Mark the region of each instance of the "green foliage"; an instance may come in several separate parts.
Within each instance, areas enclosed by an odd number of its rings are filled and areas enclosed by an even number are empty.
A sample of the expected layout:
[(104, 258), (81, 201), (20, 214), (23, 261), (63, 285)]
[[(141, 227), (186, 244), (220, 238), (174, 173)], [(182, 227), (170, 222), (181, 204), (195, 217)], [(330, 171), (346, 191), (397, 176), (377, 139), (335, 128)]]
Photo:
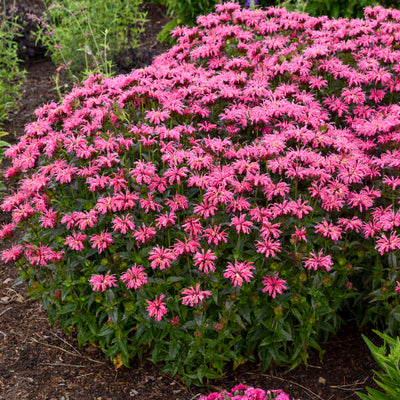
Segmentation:
[(138, 46), (137, 37), (143, 30), (142, 26), (145, 21), (145, 14), (138, 9), (143, 0), (83, 0), (78, 2), (74, 0), (55, 1), (46, 0), (46, 10), (37, 35), (37, 41), (41, 41), (46, 47), (51, 55), (52, 59), (58, 67), (67, 69), (69, 76), (75, 80), (82, 79), (93, 73), (100, 73), (104, 75), (111, 75), (115, 60), (128, 49)]
[(373, 6), (379, 4), (376, 0), (291, 0), (280, 3), (290, 11), (297, 10), (301, 12), (305, 12), (313, 16), (320, 16), (325, 15), (336, 18), (343, 17), (350, 18), (363, 17), (363, 9), (367, 6)]
[[(11, 146), (8, 142), (5, 141), (0, 139), (0, 165), (4, 158), (4, 153), (7, 148)], [(5, 191), (5, 187), (1, 180), (0, 181), (0, 193), (1, 193)], [(8, 134), (9, 133), (0, 131), (0, 138), (1, 138), (8, 135)], [(1, 174), (0, 176), (1, 178)]]
[(13, 40), (18, 34), (19, 26), (17, 23), (17, 16), (14, 15), (14, 7), (9, 8), (11, 13), (8, 17), (6, 13), (5, 0), (3, 3), (3, 10), (0, 14), (0, 124), (6, 119), (11, 111), (17, 108), (18, 101), (22, 94), (22, 87), (24, 80), (25, 72), (19, 68), (20, 61), (17, 54), (18, 44)]
[(160, 41), (170, 41), (170, 31), (179, 25), (183, 25), (194, 26), (196, 19), (199, 15), (207, 14), (213, 11), (215, 6), (218, 2), (217, 0), (165, 0), (164, 3), (168, 8), (168, 15), (172, 17), (172, 20), (163, 28), (158, 37)]
[[(396, 400), (400, 399), (400, 338), (398, 337), (395, 339), (387, 335), (375, 330), (374, 333), (376, 333), (384, 342), (382, 346), (376, 346), (367, 338), (363, 334), (363, 337), (368, 346), (369, 350), (383, 372), (379, 373), (375, 371), (374, 372), (378, 379), (374, 379), (375, 381), (384, 392), (368, 387), (367, 388), (368, 395), (360, 393), (357, 393), (362, 400)], [(388, 351), (387, 346), (389, 346), (389, 354)]]

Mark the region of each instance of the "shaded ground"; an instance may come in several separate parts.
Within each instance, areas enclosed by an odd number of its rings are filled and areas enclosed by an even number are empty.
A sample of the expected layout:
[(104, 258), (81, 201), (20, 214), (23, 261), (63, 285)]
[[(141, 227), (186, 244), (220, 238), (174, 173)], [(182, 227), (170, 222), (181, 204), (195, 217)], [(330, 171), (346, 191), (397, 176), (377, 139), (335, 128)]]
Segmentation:
[[(358, 330), (352, 324), (323, 346), (325, 354), (321, 364), (317, 353), (311, 356), (308, 369), (302, 366), (288, 373), (284, 368), (271, 368), (264, 373), (258, 365), (247, 365), (229, 373), (223, 378), (202, 389), (194, 387), (188, 389), (179, 381), (164, 375), (152, 363), (133, 361), (131, 369), (123, 368), (116, 370), (110, 361), (105, 361), (102, 353), (95, 347), (89, 346), (78, 350), (75, 338), (64, 334), (62, 330), (49, 324), (45, 309), (39, 302), (28, 300), (25, 285), (13, 287), (12, 283), (17, 277), (17, 271), (11, 266), (0, 265), (0, 400), (90, 400), (148, 399), (155, 400), (193, 400), (198, 398), (200, 392), (207, 393), (225, 388), (229, 389), (239, 382), (266, 389), (281, 388), (293, 396), (303, 399), (343, 400), (358, 399), (354, 392), (372, 384), (371, 369), (376, 367)], [(5, 130), (16, 135), (7, 137), (8, 141), (13, 142), (22, 134), (24, 125), (34, 119), (33, 111), (43, 103), (53, 100), (57, 101), (57, 93), (53, 90), (55, 67), (50, 61), (42, 59), (25, 65), (28, 75), (23, 98), (19, 111), (13, 114)], [(151, 20), (146, 26), (146, 33), (142, 36), (141, 46), (135, 53), (139, 63), (166, 48), (157, 44), (156, 35), (165, 21), (165, 9), (157, 5), (146, 4)], [(26, 5), (41, 11), (37, 0), (25, 0)], [(0, 213), (0, 224), (9, 217)], [(5, 242), (0, 247), (7, 247)]]

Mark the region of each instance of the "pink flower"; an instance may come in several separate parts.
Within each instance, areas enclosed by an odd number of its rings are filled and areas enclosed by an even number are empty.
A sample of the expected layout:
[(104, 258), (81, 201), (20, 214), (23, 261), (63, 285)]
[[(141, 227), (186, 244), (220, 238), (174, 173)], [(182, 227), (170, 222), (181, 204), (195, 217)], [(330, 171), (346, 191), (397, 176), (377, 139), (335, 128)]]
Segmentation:
[(184, 237), (184, 241), (178, 240), (177, 241), (173, 246), (175, 252), (177, 256), (184, 255), (192, 254), (196, 252), (200, 246), (200, 245), (199, 241), (195, 238), (190, 238)]
[(165, 298), (164, 294), (160, 294), (159, 299), (157, 295), (156, 294), (155, 299), (156, 300), (152, 301), (146, 299), (146, 301), (148, 305), (146, 308), (150, 317), (154, 318), (158, 321), (160, 321), (167, 312), (167, 310), (166, 303), (161, 301)]
[(16, 227), (17, 224), (13, 222), (14, 223), (5, 224), (1, 225), (0, 228), (0, 239), (3, 239), (11, 235)]
[(253, 265), (253, 262), (240, 262), (235, 259), (235, 265), (229, 262), (227, 267), (223, 276), (226, 278), (231, 279), (232, 284), (236, 287), (237, 286), (242, 286), (243, 281), (250, 282), (252, 277), (253, 277), (252, 272), (255, 268)]
[(78, 226), (80, 230), (85, 230), (85, 229), (94, 227), (98, 220), (98, 218), (97, 211), (94, 209), (89, 210), (91, 211), (85, 212), (81, 212), (73, 213), (73, 219), (77, 219), (76, 225)]
[(200, 302), (201, 302), (206, 298), (211, 296), (212, 295), (211, 291), (208, 290), (204, 291), (200, 291), (200, 284), (198, 282), (196, 285), (196, 289), (194, 289), (192, 285), (189, 289), (185, 289), (180, 293), (185, 296), (181, 298), (182, 304), (191, 306), (192, 307)]
[(296, 225), (295, 230), (295, 234), (294, 232), (291, 236), (294, 240), (299, 242), (302, 241), (307, 242), (306, 229), (305, 227), (298, 228)]
[(400, 281), (396, 281), (397, 286), (396, 286), (395, 290), (400, 296)]
[(142, 286), (143, 285), (147, 283), (147, 275), (144, 271), (144, 270), (143, 266), (137, 266), (136, 263), (124, 273), (121, 275), (120, 279), (125, 283), (127, 288), (136, 290)]
[(287, 286), (285, 286), (286, 280), (280, 279), (279, 280), (278, 275), (274, 275), (276, 276), (264, 276), (263, 283), (264, 287), (262, 291), (264, 292), (262, 293), (268, 292), (269, 296), (273, 298), (275, 298), (277, 294), (282, 294), (283, 290), (287, 290)]
[(271, 257), (275, 257), (277, 253), (281, 252), (281, 244), (279, 241), (275, 241), (271, 238), (268, 238), (263, 241), (259, 241), (255, 242), (256, 251), (259, 253), (264, 254), (266, 258)]
[(173, 226), (174, 225), (175, 225), (177, 217), (175, 213), (173, 212), (168, 212), (164, 214), (163, 214), (156, 218), (155, 219), (157, 228), (160, 229)]
[(156, 174), (156, 169), (155, 165), (151, 162), (145, 162), (140, 160), (134, 163), (136, 167), (135, 168), (130, 170), (130, 174), (136, 179), (137, 184), (142, 185), (143, 183), (150, 184), (151, 182), (152, 177)]
[(251, 228), (254, 224), (250, 221), (245, 221), (246, 215), (247, 214), (242, 214), (238, 217), (232, 217), (232, 221), (230, 225), (230, 226), (234, 226), (239, 235), (242, 231), (244, 234), (248, 234), (251, 232)]
[(176, 259), (176, 257), (172, 250), (167, 248), (161, 247), (157, 245), (149, 252), (149, 259), (151, 262), (151, 268), (154, 269), (158, 268), (161, 270), (168, 269), (171, 267), (171, 263)]
[(172, 199), (167, 199), (165, 202), (168, 207), (170, 207), (171, 211), (175, 212), (184, 210), (188, 208), (188, 201), (187, 197), (179, 194), (175, 194)]
[(332, 241), (337, 242), (342, 236), (342, 228), (338, 226), (334, 226), (332, 222), (328, 222), (324, 220), (320, 223), (315, 225), (315, 232), (320, 234), (321, 232), (322, 236), (330, 238)]
[(98, 250), (100, 254), (106, 249), (112, 245), (113, 243), (112, 235), (107, 232), (103, 231), (98, 235), (91, 235), (89, 239), (92, 244), (92, 248), (97, 249), (99, 249)]
[(145, 213), (149, 213), (151, 211), (155, 211), (159, 212), (161, 208), (161, 205), (155, 202), (152, 195), (148, 194), (146, 199), (141, 198), (139, 201), (141, 208), (144, 209)]
[(270, 392), (278, 395), (277, 396), (275, 399), (276, 400), (290, 400), (290, 399), (289, 395), (281, 390), (271, 390)]
[(122, 234), (126, 234), (129, 231), (133, 231), (135, 228), (135, 224), (131, 215), (127, 214), (120, 217), (116, 217), (112, 220), (113, 226), (114, 231), (118, 231)]
[(400, 249), (400, 238), (395, 232), (391, 232), (390, 237), (385, 236), (387, 235), (382, 234), (381, 238), (377, 239), (377, 244), (375, 247), (379, 252), (382, 255), (392, 250), (393, 251), (399, 249)]
[(43, 245), (39, 246), (32, 244), (25, 244), (25, 255), (31, 265), (45, 266), (49, 264), (49, 263), (53, 263), (62, 260), (65, 251), (56, 252), (52, 248)]
[(44, 228), (54, 228), (56, 220), (57, 212), (58, 211), (54, 211), (51, 209), (47, 209), (42, 212), (41, 221), (41, 226)]
[(175, 167), (173, 167), (167, 169), (163, 176), (168, 179), (170, 185), (174, 184), (175, 183), (179, 185), (181, 183), (181, 179), (186, 178), (188, 170), (188, 168), (184, 167), (179, 168)]
[(105, 290), (109, 288), (116, 287), (117, 278), (116, 278), (115, 274), (113, 274), (109, 275), (110, 271), (108, 271), (105, 276), (100, 274), (94, 275), (90, 278), (89, 282), (92, 286), (94, 291), (104, 292)]
[(147, 119), (152, 123), (156, 125), (157, 125), (161, 124), (159, 123), (169, 118), (170, 116), (169, 112), (160, 110), (153, 110), (155, 109), (152, 110), (147, 112), (146, 115), (146, 119)]
[(69, 246), (72, 250), (81, 251), (84, 249), (84, 241), (86, 240), (87, 236), (79, 232), (73, 232), (72, 236), (67, 236), (65, 239), (64, 244)]
[(220, 242), (224, 241), (223, 242), (227, 243), (228, 239), (227, 240), (228, 235), (225, 230), (221, 230), (222, 226), (220, 225), (214, 225), (216, 226), (211, 226), (208, 228), (204, 229), (204, 234), (203, 232), (202, 237), (206, 237), (208, 244), (214, 244), (216, 247)]
[(155, 237), (157, 232), (154, 227), (150, 226), (146, 226), (143, 222), (142, 226), (138, 228), (133, 232), (133, 236), (136, 240), (138, 244), (142, 244), (141, 243), (145, 244), (151, 242)]
[(188, 217), (183, 221), (182, 226), (185, 232), (189, 232), (189, 234), (193, 237), (194, 237), (201, 234), (203, 229), (201, 224), (200, 222), (200, 218), (196, 217)]
[(1, 260), (6, 263), (10, 262), (11, 261), (16, 261), (22, 256), (23, 250), (23, 246), (21, 245), (15, 245), (10, 248), (11, 249), (4, 250), (1, 254)]
[(196, 252), (194, 255), (194, 265), (198, 267), (200, 271), (202, 271), (207, 274), (211, 271), (214, 272), (215, 270), (215, 265), (214, 260), (218, 259), (217, 258), (216, 254), (212, 252), (208, 249), (205, 253), (204, 249), (201, 249), (201, 252)]
[(304, 267), (310, 269), (316, 270), (320, 269), (328, 271), (330, 270), (333, 264), (331, 255), (323, 256), (322, 250), (321, 252), (320, 250), (317, 256), (314, 252), (309, 252), (310, 256), (305, 259)]

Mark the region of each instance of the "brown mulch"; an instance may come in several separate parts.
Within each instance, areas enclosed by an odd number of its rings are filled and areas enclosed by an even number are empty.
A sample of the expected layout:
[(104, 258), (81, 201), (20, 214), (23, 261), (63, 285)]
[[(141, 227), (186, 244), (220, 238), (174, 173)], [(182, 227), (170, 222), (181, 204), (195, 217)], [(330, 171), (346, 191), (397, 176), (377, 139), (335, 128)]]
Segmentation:
[[(376, 368), (358, 329), (351, 323), (323, 346), (324, 354), (322, 363), (318, 354), (312, 354), (307, 368), (303, 365), (289, 372), (284, 368), (271, 368), (263, 373), (259, 365), (245, 365), (234, 371), (227, 371), (226, 376), (202, 389), (195, 387), (187, 388), (179, 381), (161, 373), (159, 369), (148, 361), (133, 360), (131, 368), (115, 369), (112, 363), (106, 360), (98, 348), (91, 346), (78, 348), (75, 337), (66, 335), (60, 328), (49, 325), (46, 311), (40, 302), (30, 300), (26, 295), (26, 285), (13, 287), (13, 282), (18, 276), (14, 266), (0, 264), (0, 400), (117, 400), (121, 399), (144, 400), (193, 400), (198, 398), (199, 393), (207, 393), (225, 388), (229, 389), (239, 382), (266, 389), (282, 388), (292, 396), (304, 400), (312, 399), (325, 400), (354, 400), (359, 398), (354, 392), (373, 385), (371, 369)], [(23, 132), (24, 125), (34, 120), (33, 111), (43, 103), (58, 99), (54, 87), (55, 68), (51, 61), (42, 59), (25, 65), (28, 76), (19, 110), (13, 114), (4, 129), (11, 133), (7, 140), (14, 143)], [(168, 48), (157, 42), (156, 35), (166, 21), (165, 8), (157, 4), (145, 3), (150, 22), (146, 24), (146, 31), (141, 38), (141, 45), (134, 55), (138, 57), (138, 62)], [(40, 12), (40, 0), (20, 0), (26, 5)], [(10, 217), (0, 212), (0, 225)], [(1, 243), (0, 247), (7, 247), (9, 243)], [(70, 87), (64, 86), (66, 92)]]

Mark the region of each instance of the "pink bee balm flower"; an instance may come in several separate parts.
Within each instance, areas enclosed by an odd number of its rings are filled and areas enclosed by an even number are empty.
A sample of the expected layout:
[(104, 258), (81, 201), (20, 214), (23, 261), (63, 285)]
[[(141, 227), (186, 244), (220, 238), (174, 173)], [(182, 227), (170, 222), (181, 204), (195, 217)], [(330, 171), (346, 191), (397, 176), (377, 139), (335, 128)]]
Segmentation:
[(246, 214), (242, 214), (238, 217), (233, 217), (230, 226), (234, 226), (238, 234), (242, 232), (246, 234), (249, 234), (251, 230), (251, 227), (254, 225), (252, 221), (245, 221)]
[(263, 293), (268, 292), (269, 296), (273, 298), (275, 298), (277, 294), (282, 294), (283, 290), (287, 290), (287, 286), (285, 286), (286, 280), (280, 279), (279, 280), (278, 275), (274, 275), (276, 276), (264, 276), (263, 282), (262, 282), (264, 286)]
[(101, 253), (110, 246), (113, 242), (112, 235), (106, 232), (102, 232), (98, 235), (94, 235), (90, 236), (90, 240), (92, 244), (92, 248), (100, 250), (99, 251), (99, 253)]
[(165, 296), (164, 294), (160, 294), (159, 299), (156, 294), (154, 301), (147, 300), (145, 301), (149, 304), (146, 308), (150, 317), (155, 318), (159, 322), (162, 318), (167, 312), (167, 308), (165, 305), (166, 303), (161, 300), (166, 297)]
[(397, 286), (396, 286), (395, 290), (400, 296), (400, 281), (396, 281)]
[(268, 238), (263, 241), (258, 241), (255, 243), (256, 251), (259, 253), (264, 254), (266, 258), (271, 257), (275, 257), (277, 253), (281, 252), (281, 244), (279, 241), (275, 241), (271, 238)]
[(98, 291), (103, 292), (107, 289), (112, 287), (116, 287), (117, 278), (116, 278), (115, 274), (109, 274), (110, 270), (104, 275), (99, 274), (95, 275), (92, 275), (92, 276), (89, 281), (93, 288), (93, 291)]
[(337, 242), (342, 236), (342, 228), (338, 226), (333, 225), (332, 223), (325, 220), (322, 221), (322, 222), (316, 225), (315, 226), (315, 231), (316, 233), (320, 233), (322, 236), (330, 238), (332, 241)]
[(198, 267), (200, 271), (202, 271), (207, 274), (211, 271), (214, 272), (215, 270), (215, 265), (214, 260), (218, 259), (217, 258), (216, 254), (212, 252), (209, 249), (205, 252), (202, 248), (200, 252), (196, 252), (193, 258), (194, 258), (194, 265)]
[(86, 240), (87, 236), (79, 232), (74, 232), (71, 237), (70, 235), (65, 238), (64, 244), (69, 246), (72, 250), (81, 251), (84, 249), (84, 241)]
[(132, 216), (128, 214), (125, 215), (116, 217), (112, 220), (113, 226), (114, 231), (118, 231), (122, 234), (126, 234), (129, 231), (133, 231), (135, 228), (135, 224), (133, 220), (132, 221)]
[(289, 395), (281, 390), (272, 390), (268, 392), (277, 394), (277, 398), (276, 396), (275, 400), (290, 400), (290, 399)]
[(254, 262), (239, 262), (235, 259), (235, 265), (229, 262), (227, 267), (223, 276), (226, 278), (231, 279), (232, 284), (236, 287), (237, 286), (242, 286), (244, 281), (249, 282), (253, 276), (251, 271), (256, 268), (253, 266)]
[(171, 267), (171, 263), (176, 259), (175, 255), (171, 249), (166, 249), (157, 245), (149, 252), (149, 259), (151, 262), (151, 268), (156, 269), (157, 267), (161, 270), (168, 269)]
[(5, 250), (1, 253), (1, 260), (6, 263), (10, 262), (11, 261), (15, 261), (19, 259), (22, 255), (23, 250), (23, 246), (19, 245), (15, 245), (9, 249)]
[(151, 241), (155, 238), (157, 232), (154, 227), (150, 226), (146, 226), (143, 222), (142, 226), (138, 228), (133, 232), (133, 236), (136, 240), (138, 245), (142, 243), (143, 244), (147, 243)]
[(127, 288), (136, 290), (143, 285), (147, 283), (147, 275), (144, 271), (144, 268), (141, 266), (137, 266), (136, 263), (134, 265), (123, 274), (122, 274), (120, 278), (125, 283)]
[(333, 264), (332, 259), (330, 255), (324, 256), (322, 255), (322, 251), (319, 251), (318, 256), (314, 253), (310, 251), (310, 257), (307, 257), (304, 264), (304, 267), (310, 269), (308, 270), (314, 269), (312, 270), (324, 269), (327, 271), (331, 270), (330, 269)]
[(223, 242), (227, 243), (228, 239), (227, 240), (228, 235), (225, 230), (221, 230), (222, 226), (220, 225), (214, 225), (216, 226), (211, 226), (208, 228), (204, 229), (204, 233), (203, 233), (202, 237), (206, 237), (208, 244), (214, 244), (216, 247), (220, 242), (224, 241)]
[(296, 225), (295, 229), (295, 233), (290, 236), (296, 241), (303, 241), (307, 242), (306, 229), (305, 227), (298, 228)]
[(383, 234), (382, 234), (381, 238), (377, 239), (377, 244), (375, 248), (376, 249), (378, 250), (381, 255), (392, 250), (400, 249), (400, 237), (395, 234), (397, 233), (393, 232), (392, 232), (389, 237), (388, 237)]
[(186, 295), (185, 296), (181, 298), (182, 304), (191, 306), (192, 307), (200, 302), (201, 302), (206, 298), (212, 295), (212, 292), (207, 290), (205, 291), (200, 291), (200, 284), (198, 283), (196, 284), (196, 289), (194, 289), (192, 285), (190, 288), (189, 288), (182, 291), (182, 295)]

